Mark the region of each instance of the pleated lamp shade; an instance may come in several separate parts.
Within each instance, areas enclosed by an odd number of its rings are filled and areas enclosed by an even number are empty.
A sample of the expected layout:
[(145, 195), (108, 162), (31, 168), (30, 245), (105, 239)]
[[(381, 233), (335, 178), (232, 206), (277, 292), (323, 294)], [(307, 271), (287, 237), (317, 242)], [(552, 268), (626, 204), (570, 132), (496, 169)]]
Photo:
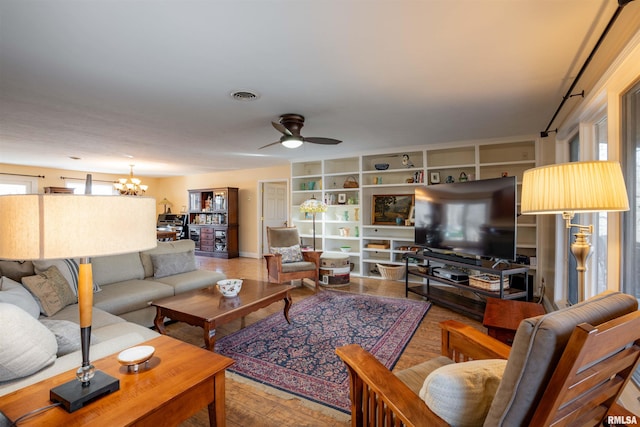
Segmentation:
[(613, 161), (584, 161), (550, 165), (524, 171), (522, 187), (521, 208), (521, 214), (561, 214), (565, 212), (578, 213), (582, 212), (625, 211), (629, 210), (628, 197), (620, 164)]

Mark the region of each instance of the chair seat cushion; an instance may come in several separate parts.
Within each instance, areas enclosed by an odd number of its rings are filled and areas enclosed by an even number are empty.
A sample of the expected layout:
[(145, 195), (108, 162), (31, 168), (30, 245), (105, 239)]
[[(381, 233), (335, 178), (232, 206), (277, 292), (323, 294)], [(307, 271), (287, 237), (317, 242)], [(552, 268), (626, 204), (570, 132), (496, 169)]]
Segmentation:
[(301, 261), (299, 262), (282, 263), (282, 272), (285, 273), (314, 270), (316, 269), (316, 265), (312, 262)]
[(421, 389), (419, 395), (431, 410), (451, 425), (459, 427), (471, 427), (482, 426), (490, 407), (506, 366), (508, 360), (496, 359), (490, 359), (448, 364), (435, 370), (427, 376)]
[(452, 360), (445, 356), (438, 356), (421, 363), (393, 373), (418, 396), (428, 375), (437, 369), (443, 366), (454, 363)]

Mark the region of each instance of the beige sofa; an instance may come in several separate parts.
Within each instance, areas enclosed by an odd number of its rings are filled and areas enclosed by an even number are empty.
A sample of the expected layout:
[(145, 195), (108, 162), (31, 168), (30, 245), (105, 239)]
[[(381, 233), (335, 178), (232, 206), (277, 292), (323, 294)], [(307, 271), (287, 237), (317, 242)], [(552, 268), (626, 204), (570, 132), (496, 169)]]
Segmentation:
[[(194, 243), (189, 240), (168, 242), (159, 242), (157, 247), (148, 251), (92, 259), (94, 286), (94, 306), (92, 324), (92, 342), (90, 354), (92, 360), (115, 353), (155, 337), (159, 334), (150, 328), (153, 324), (156, 309), (150, 305), (151, 301), (211, 285), (226, 277), (222, 273), (196, 269), (194, 253)], [(79, 336), (77, 303), (70, 303), (49, 316), (41, 315), (42, 305), (20, 282), (24, 277), (35, 277), (39, 270), (56, 263), (0, 261), (0, 272), (4, 278), (0, 290), (0, 388), (0, 396), (54, 375), (80, 366), (81, 358)], [(57, 263), (61, 271), (65, 269), (65, 263)], [(70, 283), (74, 279), (68, 276)]]

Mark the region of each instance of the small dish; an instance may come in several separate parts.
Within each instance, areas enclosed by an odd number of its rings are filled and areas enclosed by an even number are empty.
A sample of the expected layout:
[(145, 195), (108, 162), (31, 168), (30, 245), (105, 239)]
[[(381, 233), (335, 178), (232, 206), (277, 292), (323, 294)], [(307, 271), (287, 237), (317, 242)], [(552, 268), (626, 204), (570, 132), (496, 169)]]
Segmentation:
[(341, 246), (340, 249), (342, 252), (349, 252), (351, 249), (351, 247), (349, 246)]
[(387, 163), (377, 163), (379, 164), (375, 164), (374, 166), (376, 170), (387, 170), (389, 168), (389, 164)]
[(153, 355), (156, 349), (152, 346), (135, 346), (137, 347), (132, 347), (123, 351), (118, 354), (118, 360), (122, 365), (129, 366), (138, 365), (142, 363), (147, 362)]

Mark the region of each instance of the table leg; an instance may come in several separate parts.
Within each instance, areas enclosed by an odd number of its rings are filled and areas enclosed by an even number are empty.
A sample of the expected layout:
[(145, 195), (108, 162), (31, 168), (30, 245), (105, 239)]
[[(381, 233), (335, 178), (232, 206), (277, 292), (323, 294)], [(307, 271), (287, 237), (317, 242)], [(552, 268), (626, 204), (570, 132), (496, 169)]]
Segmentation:
[(208, 350), (213, 352), (214, 351), (216, 334), (215, 324), (205, 324), (203, 327), (204, 335), (204, 339), (205, 345)]
[(223, 371), (215, 375), (214, 380), (214, 401), (208, 405), (208, 410), (210, 427), (224, 427), (226, 422), (225, 405), (225, 373)]
[(287, 321), (289, 324), (291, 323), (289, 317), (289, 310), (292, 304), (292, 299), (289, 293), (287, 292), (284, 299), (285, 304), (284, 309), (284, 316)]
[(154, 324), (158, 332), (163, 335), (166, 335), (166, 330), (164, 324), (164, 316), (161, 309), (157, 307), (156, 310), (156, 316), (154, 320)]

